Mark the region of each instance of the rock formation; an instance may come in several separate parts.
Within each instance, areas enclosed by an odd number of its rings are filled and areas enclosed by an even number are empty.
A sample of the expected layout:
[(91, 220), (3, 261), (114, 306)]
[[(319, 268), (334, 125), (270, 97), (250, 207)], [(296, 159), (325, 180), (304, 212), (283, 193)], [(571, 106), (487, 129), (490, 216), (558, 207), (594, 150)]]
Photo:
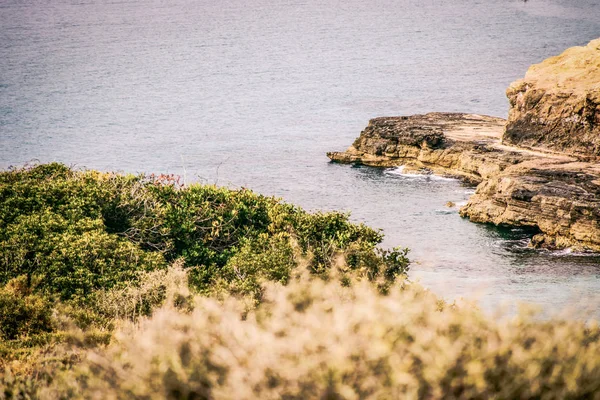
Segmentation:
[(600, 38), (583, 47), (575, 47), (530, 68), (524, 79), (513, 83), (507, 91), (511, 107), (508, 121), (498, 118), (470, 114), (444, 113), (373, 119), (349, 149), (344, 152), (332, 152), (327, 154), (332, 161), (384, 167), (403, 165), (408, 168), (426, 173), (436, 173), (455, 176), (478, 185), (475, 193), (459, 213), (473, 221), (499, 225), (535, 227), (539, 230), (530, 243), (536, 247), (560, 248), (569, 247), (584, 250), (600, 251)]
[(474, 194), (460, 211), (460, 215), (468, 217), (474, 222), (492, 223), (498, 225), (538, 227), (540, 233), (532, 238), (533, 247), (560, 248), (571, 247), (580, 250), (589, 250), (600, 251), (600, 168), (596, 165), (573, 160), (536, 158), (528, 161), (524, 161), (481, 183)]
[(471, 114), (449, 113), (430, 113), (425, 115), (415, 115), (407, 117), (384, 117), (372, 119), (350, 148), (343, 152), (331, 152), (326, 155), (334, 161), (345, 163), (357, 163), (371, 166), (386, 167), (403, 165), (413, 170), (419, 170), (460, 177), (472, 183), (477, 183), (498, 173), (507, 167), (525, 158), (523, 154), (503, 150), (499, 142), (503, 131), (505, 120), (493, 117)]
[(475, 193), (459, 213), (475, 222), (492, 223), (498, 225), (535, 227), (541, 232), (532, 239), (532, 245), (539, 247), (557, 248), (568, 247), (600, 251), (600, 164), (580, 161), (571, 156), (543, 153), (502, 144), (501, 139), (506, 121), (499, 118), (469, 114), (445, 113), (431, 113), (406, 117), (374, 118), (350, 148), (344, 152), (332, 152), (327, 154), (332, 161), (383, 167), (404, 165), (409, 170), (455, 176), (478, 185)]
[(508, 87), (507, 94), (511, 106), (503, 141), (507, 144), (571, 154), (584, 159), (600, 158), (600, 38), (590, 42), (587, 46), (570, 48), (560, 55), (547, 59), (541, 63), (531, 66), (523, 79), (515, 82)]

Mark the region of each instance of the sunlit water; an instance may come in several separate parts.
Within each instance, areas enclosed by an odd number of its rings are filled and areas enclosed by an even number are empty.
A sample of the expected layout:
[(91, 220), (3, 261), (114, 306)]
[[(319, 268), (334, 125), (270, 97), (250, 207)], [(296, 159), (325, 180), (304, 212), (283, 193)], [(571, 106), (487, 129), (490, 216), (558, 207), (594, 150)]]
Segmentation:
[(385, 230), (387, 246), (410, 246), (414, 262), (410, 275), (446, 298), (478, 296), (486, 307), (517, 301), (536, 302), (549, 312), (569, 307), (574, 315), (590, 311), (599, 317), (600, 257), (562, 252), (538, 252), (526, 248), (528, 233), (474, 224), (460, 218), (455, 210), (443, 206), (448, 201), (465, 202), (472, 190), (456, 181), (403, 175), (397, 171), (329, 164), (325, 152), (347, 148), (372, 117), (439, 111), (463, 111), (505, 117), (508, 107), (504, 92), (510, 82), (524, 75), (528, 65), (600, 36), (600, 0), (556, 0), (504, 1), (466, 0), (348, 0), (344, 1), (290, 0), (130, 0), (118, 1), (96, 0), (3, 0), (0, 4), (0, 168), (32, 161), (59, 161), (82, 167), (133, 172), (165, 172), (185, 175), (187, 180), (248, 187), (262, 193), (279, 196), (312, 210), (329, 209), (351, 211), (354, 219)]

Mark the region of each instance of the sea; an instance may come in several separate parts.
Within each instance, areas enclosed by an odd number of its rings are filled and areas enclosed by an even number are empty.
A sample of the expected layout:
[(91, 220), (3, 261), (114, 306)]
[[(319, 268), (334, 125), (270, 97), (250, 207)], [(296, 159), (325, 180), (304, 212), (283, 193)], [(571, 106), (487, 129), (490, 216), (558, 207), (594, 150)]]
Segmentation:
[(514, 313), (521, 303), (535, 304), (543, 315), (600, 318), (600, 256), (584, 252), (534, 250), (526, 247), (532, 232), (472, 223), (458, 215), (457, 209), (444, 206), (449, 201), (464, 205), (474, 188), (452, 179), (406, 174), (400, 169), (382, 169), (332, 164), (325, 153), (347, 149), (372, 117), (406, 115), (434, 111), (465, 112), (506, 117), (509, 107), (504, 91), (511, 82), (524, 76), (528, 67), (573, 46), (582, 45), (600, 36), (600, 0), (95, 0), (0, 0), (0, 169), (40, 162), (59, 161), (75, 167), (135, 173), (174, 173), (189, 183), (198, 182), (237, 188), (243, 187), (301, 205), (310, 211), (337, 210), (350, 213), (352, 220), (384, 230), (384, 247), (409, 247), (412, 261), (409, 277), (450, 302), (462, 298), (476, 301), (485, 311)]

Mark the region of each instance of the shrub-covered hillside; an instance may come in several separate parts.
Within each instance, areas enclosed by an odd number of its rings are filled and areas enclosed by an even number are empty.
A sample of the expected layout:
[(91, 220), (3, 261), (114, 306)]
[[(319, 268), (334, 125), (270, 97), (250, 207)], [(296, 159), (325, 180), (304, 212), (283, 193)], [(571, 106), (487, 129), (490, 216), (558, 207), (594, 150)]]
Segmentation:
[(162, 268), (179, 257), (190, 270), (190, 282), (200, 291), (208, 291), (218, 278), (246, 288), (255, 275), (264, 275), (273, 280), (285, 282), (294, 263), (290, 257), (293, 238), (304, 255), (310, 253), (312, 272), (319, 273), (329, 268), (336, 254), (345, 250), (349, 269), (367, 269), (372, 278), (382, 275), (390, 279), (406, 271), (407, 262), (396, 252), (397, 259), (382, 270), (374, 252), (375, 246), (383, 239), (381, 234), (365, 226), (350, 223), (346, 215), (338, 213), (309, 214), (297, 207), (245, 190), (236, 190), (198, 185), (183, 187), (175, 176), (130, 176), (92, 171), (74, 171), (61, 164), (47, 164), (28, 169), (14, 170), (0, 173), (0, 283), (5, 284), (14, 278), (25, 277), (27, 286), (38, 292), (57, 294), (62, 299), (87, 299), (94, 290), (105, 289), (131, 281), (137, 271), (148, 271)]
[[(300, 257), (308, 262), (311, 273), (322, 274), (343, 257), (345, 269), (385, 285), (406, 272), (409, 262), (401, 251), (383, 252), (374, 247), (382, 240), (382, 234), (365, 226), (349, 223), (347, 215), (336, 213), (310, 214), (297, 207), (248, 191), (197, 185), (184, 187), (175, 176), (138, 176), (74, 170), (60, 164), (55, 163), (0, 172), (0, 310), (0, 339), (28, 341), (36, 334), (45, 334), (57, 330), (51, 314), (57, 306), (71, 308), (70, 315), (82, 328), (91, 325), (110, 327), (110, 319), (98, 313), (97, 300), (108, 290), (115, 291), (138, 285), (143, 274), (164, 269), (177, 260), (186, 270), (191, 287), (198, 293), (214, 293), (217, 289), (249, 296), (259, 303), (261, 295), (261, 282), (269, 280), (286, 284)], [(138, 314), (150, 314), (151, 306), (140, 303)]]
[(336, 213), (308, 213), (299, 208), (246, 190), (233, 190), (201, 185), (183, 186), (175, 176), (135, 176), (73, 170), (58, 163), (0, 172), (0, 399), (253, 399), (521, 398), (525, 399), (600, 398), (600, 330), (597, 324), (558, 320), (540, 321), (526, 314), (496, 322), (470, 305), (447, 305), (422, 288), (403, 279), (409, 268), (405, 250), (380, 251), (381, 234), (363, 225), (349, 223), (347, 215)]

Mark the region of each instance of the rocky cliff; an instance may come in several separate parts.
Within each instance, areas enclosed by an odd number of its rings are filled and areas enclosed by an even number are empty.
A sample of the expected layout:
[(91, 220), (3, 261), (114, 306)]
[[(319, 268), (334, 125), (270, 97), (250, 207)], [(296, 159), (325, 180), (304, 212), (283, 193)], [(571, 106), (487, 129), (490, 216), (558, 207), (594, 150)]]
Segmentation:
[(460, 211), (461, 216), (469, 217), (471, 221), (511, 226), (529, 226), (538, 228), (540, 233), (533, 237), (531, 244), (535, 247), (558, 248), (570, 247), (575, 249), (600, 251), (600, 168), (596, 165), (569, 160), (557, 159), (534, 158), (517, 164), (481, 183), (474, 194)]
[(600, 158), (600, 38), (590, 42), (587, 46), (570, 48), (560, 55), (545, 60), (541, 63), (531, 66), (523, 79), (515, 82), (508, 87), (507, 94), (511, 105), (503, 141), (508, 144), (570, 154), (585, 159)]
[(503, 225), (536, 227), (541, 232), (533, 238), (532, 245), (538, 247), (559, 248), (568, 247), (600, 251), (600, 164), (582, 162), (571, 156), (542, 153), (526, 149), (505, 145), (500, 142), (506, 120), (492, 117), (469, 114), (445, 113), (430, 113), (423, 116), (374, 118), (349, 149), (344, 152), (332, 152), (327, 154), (332, 161), (384, 167), (403, 165), (410, 169), (426, 173), (435, 173), (459, 177), (478, 185), (475, 193), (459, 212), (473, 221)]
[(435, 173), (456, 176), (478, 185), (475, 193), (459, 213), (475, 222), (492, 223), (498, 225), (536, 227), (540, 232), (531, 240), (534, 247), (562, 248), (567, 247), (600, 251), (600, 38), (583, 47), (575, 47), (530, 68), (524, 79), (513, 83), (507, 91), (511, 107), (508, 121), (498, 118), (470, 114), (434, 113), (404, 117), (374, 118), (346, 152), (332, 152), (327, 154), (332, 161), (385, 167), (402, 165), (424, 173)]
[(531, 157), (524, 153), (508, 151), (499, 144), (506, 120), (499, 118), (472, 114), (452, 113), (429, 113), (424, 115), (416, 115), (405, 117), (383, 117), (372, 119), (353, 144), (344, 152), (331, 152), (326, 155), (335, 162), (354, 163), (372, 166), (387, 167), (403, 165), (409, 169), (425, 173), (436, 173), (459, 177), (472, 183), (479, 183), (483, 180), (495, 175), (511, 165)]

